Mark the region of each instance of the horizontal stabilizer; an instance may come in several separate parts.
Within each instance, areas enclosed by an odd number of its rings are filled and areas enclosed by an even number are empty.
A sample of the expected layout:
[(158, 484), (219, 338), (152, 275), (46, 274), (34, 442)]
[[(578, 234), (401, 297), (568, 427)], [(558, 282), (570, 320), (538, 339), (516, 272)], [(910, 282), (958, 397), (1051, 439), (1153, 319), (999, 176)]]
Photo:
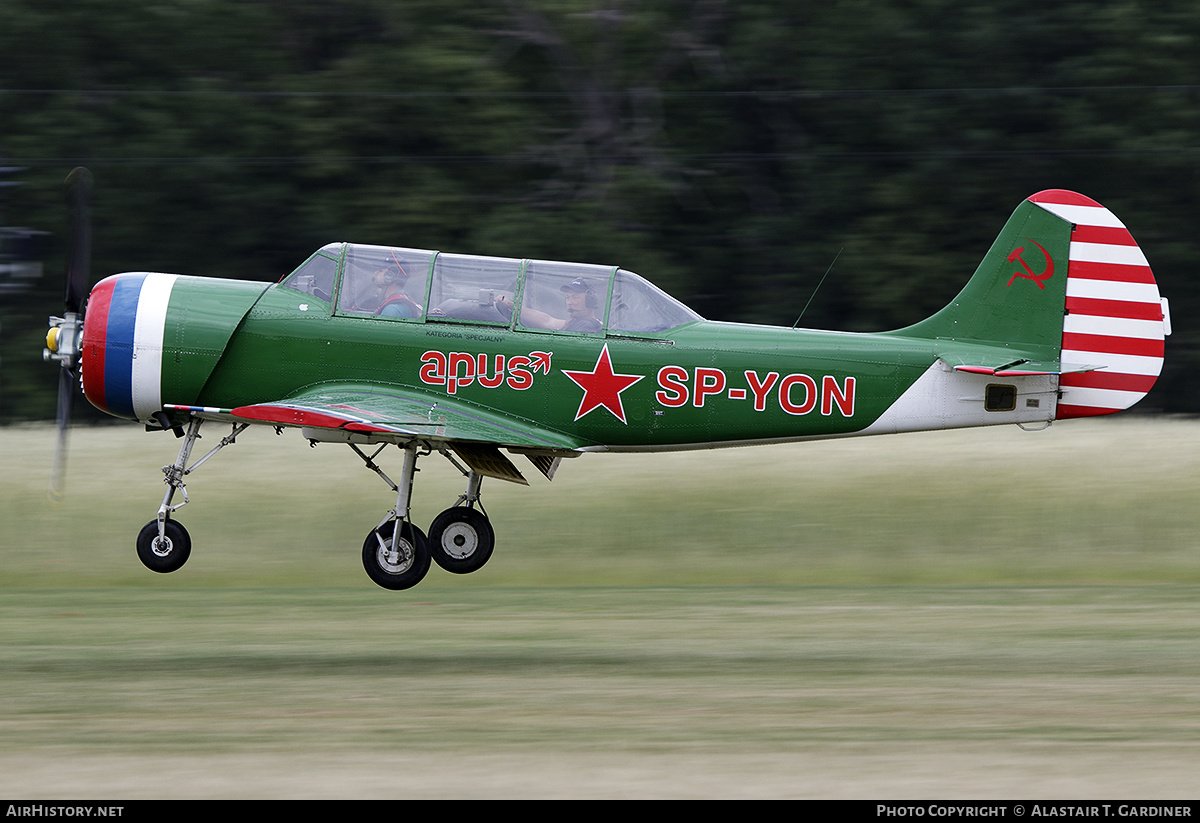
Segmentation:
[(1033, 370), (1020, 369), (1013, 367), (996, 367), (978, 366), (958, 365), (953, 368), (957, 371), (979, 374), (1002, 376), (1028, 376), (1058, 374), (1058, 371)]
[(960, 365), (954, 366), (954, 370), (969, 373), (1010, 377), (1072, 374), (1093, 371), (1106, 368), (1104, 364), (1098, 364), (1078, 366), (1072, 366), (1065, 369), (1042, 370), (1021, 368), (1016, 364), (997, 367)]

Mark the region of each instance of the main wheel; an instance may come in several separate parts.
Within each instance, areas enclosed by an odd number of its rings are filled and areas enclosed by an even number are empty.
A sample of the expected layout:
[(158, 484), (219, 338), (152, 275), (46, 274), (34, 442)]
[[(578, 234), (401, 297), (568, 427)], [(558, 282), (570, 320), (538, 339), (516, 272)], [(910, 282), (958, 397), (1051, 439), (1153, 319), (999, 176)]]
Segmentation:
[(167, 519), (164, 529), (164, 537), (160, 538), (158, 520), (152, 520), (144, 526), (137, 538), (137, 551), (139, 559), (150, 570), (159, 573), (170, 573), (182, 567), (190, 556), (190, 536), (184, 527), (176, 521)]
[(405, 522), (400, 525), (399, 539), (393, 547), (395, 521), (390, 521), (369, 533), (364, 543), (362, 556), (364, 567), (369, 577), (379, 586), (393, 590), (402, 590), (414, 586), (424, 578), (430, 566), (430, 552), (425, 534), (411, 523)]
[(451, 573), (466, 574), (480, 569), (489, 559), (495, 545), (494, 531), (486, 515), (474, 509), (463, 507), (453, 507), (441, 513), (433, 522), (430, 528), (429, 539), (433, 558), (440, 567)]

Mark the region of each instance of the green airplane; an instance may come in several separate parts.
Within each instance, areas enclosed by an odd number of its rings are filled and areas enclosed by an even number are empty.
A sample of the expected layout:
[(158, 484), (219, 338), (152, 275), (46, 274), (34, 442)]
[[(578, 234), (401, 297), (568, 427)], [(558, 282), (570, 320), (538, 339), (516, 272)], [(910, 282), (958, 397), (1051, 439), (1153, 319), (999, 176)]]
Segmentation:
[[(654, 452), (1013, 423), (1039, 429), (1059, 419), (1109, 414), (1130, 407), (1150, 390), (1161, 369), (1170, 316), (1142, 251), (1112, 212), (1087, 197), (1060, 189), (1040, 192), (1020, 203), (966, 286), (948, 306), (922, 322), (893, 332), (862, 334), (708, 321), (638, 275), (615, 266), (454, 254), (413, 248), (330, 243), (275, 284), (145, 272), (121, 273), (99, 281), (86, 300), (90, 174), (79, 169), (69, 178), (73, 215), (65, 318), (52, 318), (45, 356), (60, 362), (60, 430), (65, 427), (76, 378), (89, 402), (103, 411), (183, 438), (158, 512), (137, 537), (138, 556), (154, 572), (174, 572), (189, 558), (190, 539), (174, 513), (188, 501), (185, 478), (251, 424), (297, 429), (309, 442), (345, 443), (396, 492), (396, 503), (363, 542), (363, 564), (374, 583), (403, 590), (422, 581), (432, 561), (453, 574), (476, 571), (490, 558), (496, 538), (479, 500), (483, 478), (527, 483), (511, 456), (522, 456), (550, 480), (563, 460), (589, 452)], [(462, 495), (423, 532), (411, 518), (410, 501), (417, 458), (437, 452), (467, 478)], [(231, 432), (199, 460), (191, 456), (202, 424), (228, 423)], [(394, 483), (375, 462), (389, 443), (404, 452), (399, 478)]]

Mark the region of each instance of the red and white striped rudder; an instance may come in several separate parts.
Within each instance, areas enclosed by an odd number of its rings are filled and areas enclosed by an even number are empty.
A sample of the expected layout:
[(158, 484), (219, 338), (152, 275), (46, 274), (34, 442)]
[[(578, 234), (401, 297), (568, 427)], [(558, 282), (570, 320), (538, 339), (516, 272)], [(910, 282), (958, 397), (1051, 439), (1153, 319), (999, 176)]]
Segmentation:
[(1170, 333), (1166, 301), (1161, 297), (1147, 260), (1125, 225), (1107, 208), (1083, 195), (1063, 190), (1046, 190), (1028, 199), (1050, 212), (1074, 224), (1070, 245), (1061, 359), (1060, 397), (1055, 415), (1059, 419), (1110, 414), (1130, 407), (1149, 392), (1162, 369), (1165, 337)]

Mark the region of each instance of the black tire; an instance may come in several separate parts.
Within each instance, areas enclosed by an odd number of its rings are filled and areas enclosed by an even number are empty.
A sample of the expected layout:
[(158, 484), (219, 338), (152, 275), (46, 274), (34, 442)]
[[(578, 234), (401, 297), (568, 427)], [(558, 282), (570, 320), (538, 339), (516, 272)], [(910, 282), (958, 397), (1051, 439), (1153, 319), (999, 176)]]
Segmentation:
[(427, 538), (421, 530), (410, 523), (402, 523), (400, 530), (400, 538), (408, 558), (391, 551), (395, 524), (392, 520), (369, 533), (364, 543), (362, 556), (364, 567), (371, 580), (381, 587), (393, 590), (403, 590), (415, 586), (424, 578), (430, 566), (430, 553)]
[(482, 512), (467, 507), (454, 507), (443, 512), (432, 522), (429, 535), (430, 551), (435, 562), (446, 571), (457, 574), (466, 574), (476, 571), (484, 566), (492, 554), (495, 542), (494, 531), (488, 519)]
[(189, 534), (183, 526), (174, 520), (167, 520), (164, 527), (165, 540), (160, 540), (158, 522), (154, 519), (144, 526), (137, 538), (137, 554), (142, 563), (149, 569), (157, 573), (168, 573), (176, 571), (184, 565), (190, 556), (191, 543)]

